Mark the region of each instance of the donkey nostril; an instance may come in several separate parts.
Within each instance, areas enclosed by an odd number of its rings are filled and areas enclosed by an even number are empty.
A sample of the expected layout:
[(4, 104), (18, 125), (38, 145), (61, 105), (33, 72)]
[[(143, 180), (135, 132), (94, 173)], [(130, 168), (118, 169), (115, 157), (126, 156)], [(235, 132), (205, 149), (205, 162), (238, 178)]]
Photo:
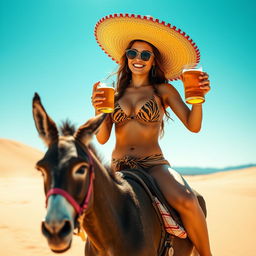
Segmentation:
[(49, 238), (49, 237), (56, 236), (56, 235), (61, 237), (65, 237), (66, 236), (72, 232), (72, 226), (70, 221), (68, 220), (63, 220), (62, 222), (54, 223), (48, 223), (47, 221), (43, 221), (41, 227), (43, 235)]
[(41, 225), (41, 229), (44, 236), (49, 237), (50, 237), (52, 233), (50, 228), (48, 224), (47, 223), (43, 221)]
[(64, 237), (68, 235), (72, 232), (72, 226), (70, 221), (68, 220), (66, 220), (61, 230), (59, 230), (59, 235), (62, 237)]

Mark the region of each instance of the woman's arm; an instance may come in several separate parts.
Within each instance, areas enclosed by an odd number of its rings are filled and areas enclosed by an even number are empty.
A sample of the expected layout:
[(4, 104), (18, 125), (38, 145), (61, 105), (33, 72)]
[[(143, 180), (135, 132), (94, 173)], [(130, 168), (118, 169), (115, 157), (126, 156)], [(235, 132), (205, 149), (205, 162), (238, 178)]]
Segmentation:
[(188, 107), (183, 101), (179, 93), (178, 92), (172, 85), (168, 84), (163, 84), (165, 85), (161, 85), (161, 93), (164, 103), (166, 107), (170, 107), (175, 114), (181, 121), (185, 126), (187, 129), (193, 132), (199, 132), (201, 127), (202, 117), (202, 108), (201, 104), (197, 106), (193, 105), (191, 109), (191, 111)]
[[(108, 141), (110, 137), (113, 124), (112, 119), (111, 121), (110, 113), (105, 119), (102, 124), (101, 124), (97, 133), (96, 136), (97, 139), (100, 144), (104, 144)], [(95, 111), (96, 115), (100, 113), (101, 112)]]
[[(108, 140), (110, 136), (113, 124), (113, 123), (109, 114), (100, 126), (96, 136), (97, 139), (100, 144), (105, 144)], [(92, 104), (95, 109), (95, 115), (97, 115), (101, 113), (101, 112), (97, 110), (97, 106), (101, 104), (105, 99), (103, 94), (104, 92), (97, 90), (97, 88), (99, 84), (99, 82), (98, 82), (94, 84), (93, 89), (91, 100), (92, 100)]]
[[(196, 133), (200, 131), (202, 122), (202, 104), (193, 104), (191, 109), (190, 110), (186, 104), (185, 104), (177, 90), (171, 85), (169, 84), (164, 84), (159, 87), (159, 88), (165, 105), (170, 107), (172, 110), (185, 126), (186, 128), (192, 132)], [(209, 83), (208, 76), (205, 72), (201, 79), (200, 86), (201, 84), (200, 89), (206, 94), (210, 89)]]

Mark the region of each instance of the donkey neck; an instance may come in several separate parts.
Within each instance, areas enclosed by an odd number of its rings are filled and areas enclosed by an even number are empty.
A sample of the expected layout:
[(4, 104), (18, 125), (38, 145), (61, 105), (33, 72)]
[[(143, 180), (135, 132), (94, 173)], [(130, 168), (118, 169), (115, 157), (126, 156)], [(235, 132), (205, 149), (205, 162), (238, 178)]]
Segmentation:
[[(93, 197), (93, 203), (84, 219), (84, 227), (89, 239), (99, 251), (111, 251), (112, 249), (118, 242), (116, 238), (120, 238), (120, 247), (124, 246), (123, 241), (127, 239), (127, 233), (134, 231), (134, 227), (139, 228), (141, 227), (141, 223), (140, 216), (134, 195), (134, 193), (128, 183), (122, 180), (120, 183), (112, 177), (109, 172), (105, 169), (94, 155), (92, 155), (95, 173)], [(135, 232), (139, 233), (140, 229)], [(130, 215), (134, 217), (131, 219)]]

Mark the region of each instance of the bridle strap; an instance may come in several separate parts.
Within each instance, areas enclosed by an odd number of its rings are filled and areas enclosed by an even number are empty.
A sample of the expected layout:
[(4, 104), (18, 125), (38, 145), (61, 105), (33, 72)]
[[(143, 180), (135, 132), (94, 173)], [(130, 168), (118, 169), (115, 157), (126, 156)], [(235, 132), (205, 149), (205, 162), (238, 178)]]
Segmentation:
[(90, 200), (93, 190), (93, 182), (95, 175), (94, 176), (94, 171), (92, 169), (93, 166), (91, 166), (90, 171), (90, 175), (89, 186), (86, 197), (85, 198), (84, 202), (81, 208), (80, 209), (80, 214), (85, 210), (86, 210), (89, 204)]
[(62, 189), (58, 188), (53, 188), (49, 190), (46, 196), (46, 207), (48, 203), (48, 200), (51, 195), (58, 194), (62, 196), (74, 207), (75, 210), (79, 215), (81, 208), (80, 206), (69, 193)]
[(93, 162), (90, 150), (86, 148), (85, 147), (85, 151), (87, 151), (87, 153), (89, 160), (89, 185), (88, 190), (83, 203), (81, 207), (70, 194), (66, 191), (60, 188), (53, 188), (49, 190), (46, 196), (46, 206), (47, 208), (48, 200), (51, 195), (58, 194), (64, 197), (73, 207), (79, 216), (80, 215), (84, 212), (83, 211), (87, 209), (90, 201), (91, 196), (93, 192), (93, 181), (95, 176), (94, 173), (94, 169)]

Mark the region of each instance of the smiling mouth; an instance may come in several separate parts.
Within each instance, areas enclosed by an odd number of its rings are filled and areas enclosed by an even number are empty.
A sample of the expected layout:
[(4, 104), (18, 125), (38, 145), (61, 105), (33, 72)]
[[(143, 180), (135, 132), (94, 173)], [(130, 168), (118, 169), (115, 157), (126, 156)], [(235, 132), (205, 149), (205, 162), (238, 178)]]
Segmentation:
[(140, 68), (146, 67), (144, 66), (146, 65), (138, 64), (133, 64), (133, 67), (141, 69)]

